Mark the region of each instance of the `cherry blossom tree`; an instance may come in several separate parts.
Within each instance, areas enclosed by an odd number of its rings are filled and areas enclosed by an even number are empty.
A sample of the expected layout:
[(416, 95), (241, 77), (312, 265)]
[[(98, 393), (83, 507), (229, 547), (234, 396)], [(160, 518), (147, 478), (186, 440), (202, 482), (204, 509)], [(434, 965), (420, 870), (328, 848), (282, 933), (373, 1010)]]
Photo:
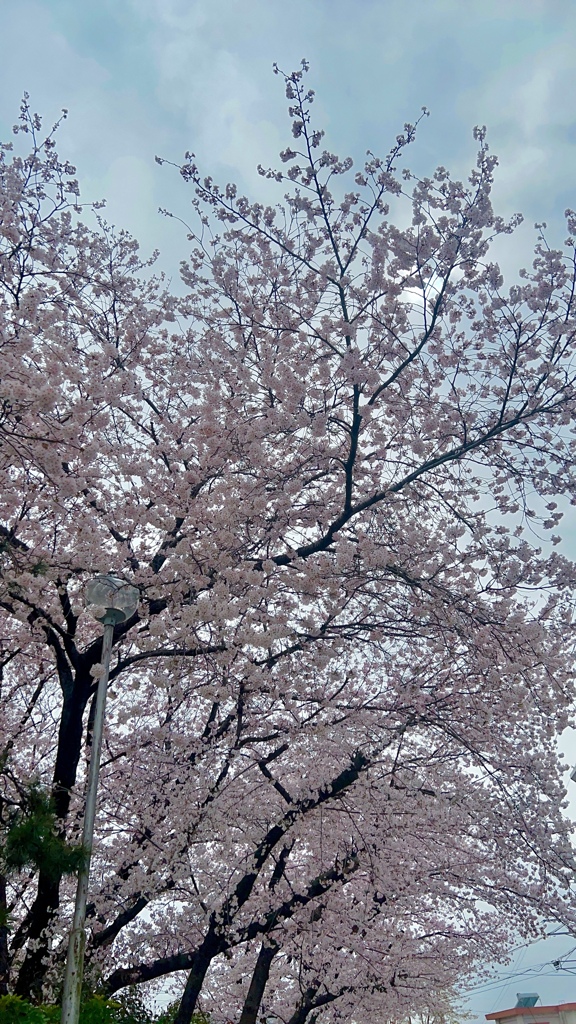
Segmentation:
[[(180, 171), (193, 190), (192, 253), (181, 265), (185, 296), (172, 296), (128, 235), (82, 214), (75, 175), (24, 102), (17, 133), (31, 144), (28, 157), (2, 150), (1, 272), (2, 331), (1, 430), (2, 816), (27, 818), (30, 786), (45, 787), (58, 837), (72, 847), (78, 840), (92, 704), (103, 644), (98, 628), (82, 610), (82, 587), (92, 575), (113, 570), (140, 587), (139, 613), (116, 630), (89, 916), (88, 977), (107, 994), (182, 972), (186, 982), (176, 1021), (186, 1024), (197, 1007), (251, 1024), (262, 1014), (293, 1024), (443, 1012), (449, 990), (487, 959), (502, 958), (515, 935), (536, 935), (547, 918), (573, 926), (574, 858), (555, 737), (572, 721), (573, 564), (555, 550), (562, 510), (574, 501), (576, 215), (569, 211), (566, 248), (552, 250), (540, 232), (532, 265), (508, 291), (489, 253), (491, 241), (515, 229), (493, 213), (490, 197), (495, 162), (479, 129), (477, 165), (463, 183), (441, 168), (424, 180), (398, 168), (417, 128), (407, 124), (386, 158), (369, 155), (360, 173), (328, 151), (312, 121), (304, 68), (284, 77), (295, 146), (282, 152), (283, 170), (261, 169), (268, 195), (277, 185), (284, 203), (263, 206), (203, 176), (190, 153)], [(34, 863), (8, 876), (6, 900), (12, 923), (0, 956), (6, 987), (37, 999), (59, 983), (73, 890), (65, 872)]]

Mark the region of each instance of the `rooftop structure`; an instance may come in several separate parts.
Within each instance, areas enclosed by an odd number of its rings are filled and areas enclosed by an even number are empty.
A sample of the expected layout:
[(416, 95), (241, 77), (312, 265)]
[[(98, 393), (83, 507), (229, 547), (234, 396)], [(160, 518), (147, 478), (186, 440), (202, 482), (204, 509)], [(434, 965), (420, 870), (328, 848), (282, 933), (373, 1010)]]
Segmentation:
[(539, 997), (535, 994), (518, 994), (518, 1001), (515, 1007), (494, 1012), (485, 1015), (487, 1021), (493, 1021), (497, 1024), (576, 1024), (576, 1002), (565, 1003), (556, 1005), (536, 1006), (535, 1002)]

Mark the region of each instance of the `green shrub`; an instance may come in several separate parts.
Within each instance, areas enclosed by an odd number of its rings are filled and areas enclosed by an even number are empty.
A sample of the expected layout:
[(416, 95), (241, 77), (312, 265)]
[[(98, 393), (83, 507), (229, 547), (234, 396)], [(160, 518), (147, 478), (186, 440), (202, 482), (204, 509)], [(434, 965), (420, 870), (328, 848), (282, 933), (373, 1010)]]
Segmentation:
[(0, 996), (0, 1024), (45, 1024), (46, 1019), (41, 1009), (33, 1006), (18, 996), (9, 995), (7, 996)]
[[(167, 1007), (158, 1017), (154, 1018), (152, 1024), (173, 1024), (180, 1004), (178, 1000)], [(192, 1015), (192, 1024), (210, 1024), (210, 1020), (209, 1016), (201, 1012), (199, 1012)]]
[(60, 1005), (42, 1005), (40, 1008), (42, 1012), (44, 1024), (60, 1024), (62, 1011)]
[[(80, 1013), (80, 1024), (173, 1024), (179, 1003), (174, 1003), (158, 1016), (151, 1015), (138, 993), (129, 992), (116, 999), (106, 999), (100, 996), (91, 996), (82, 1005)], [(57, 1005), (34, 1006), (19, 996), (0, 996), (0, 1024), (60, 1024), (61, 1014), (61, 1007)], [(210, 1024), (209, 1018), (202, 1014), (195, 1014), (192, 1019), (193, 1024)]]
[(130, 1017), (121, 1003), (111, 1000), (107, 1000), (102, 997), (97, 996), (93, 996), (85, 1002), (81, 1008), (80, 1019), (80, 1024), (132, 1024)]
[[(154, 1024), (153, 1019), (140, 1000), (130, 996), (122, 997), (118, 1000), (108, 1000), (98, 996), (92, 996), (82, 1004), (80, 1015), (80, 1024)], [(0, 1000), (0, 1024), (59, 1024), (61, 1017), (61, 1007), (57, 1005), (34, 1006), (17, 996), (2, 996)]]

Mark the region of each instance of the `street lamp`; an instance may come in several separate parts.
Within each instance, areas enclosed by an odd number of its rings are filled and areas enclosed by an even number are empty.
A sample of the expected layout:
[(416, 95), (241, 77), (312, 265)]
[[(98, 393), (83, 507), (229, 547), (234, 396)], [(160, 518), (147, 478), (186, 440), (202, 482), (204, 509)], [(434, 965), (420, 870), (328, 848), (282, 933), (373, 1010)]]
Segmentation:
[(94, 618), (103, 623), (104, 627), (102, 652), (101, 673), (98, 683), (90, 760), (85, 805), (82, 842), (85, 853), (85, 862), (79, 873), (73, 923), (69, 941), (63, 992), (61, 1024), (78, 1024), (80, 1008), (85, 944), (85, 921), (90, 864), (93, 836), (106, 695), (109, 673), (114, 627), (126, 621), (136, 612), (139, 596), (137, 588), (114, 576), (108, 575), (95, 577), (85, 586), (85, 606)]

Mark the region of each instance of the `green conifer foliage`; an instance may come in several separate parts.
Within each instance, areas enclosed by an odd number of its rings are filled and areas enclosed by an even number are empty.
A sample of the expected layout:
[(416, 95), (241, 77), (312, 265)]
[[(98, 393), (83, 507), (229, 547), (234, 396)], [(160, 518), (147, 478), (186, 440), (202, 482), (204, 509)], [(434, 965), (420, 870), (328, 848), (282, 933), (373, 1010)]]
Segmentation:
[(15, 810), (8, 814), (0, 847), (0, 857), (7, 871), (29, 868), (44, 872), (47, 877), (57, 879), (63, 874), (72, 874), (78, 871), (85, 861), (85, 851), (81, 845), (69, 845), (59, 833), (56, 816), (49, 795), (36, 783), (31, 783), (25, 793), (21, 805)]

